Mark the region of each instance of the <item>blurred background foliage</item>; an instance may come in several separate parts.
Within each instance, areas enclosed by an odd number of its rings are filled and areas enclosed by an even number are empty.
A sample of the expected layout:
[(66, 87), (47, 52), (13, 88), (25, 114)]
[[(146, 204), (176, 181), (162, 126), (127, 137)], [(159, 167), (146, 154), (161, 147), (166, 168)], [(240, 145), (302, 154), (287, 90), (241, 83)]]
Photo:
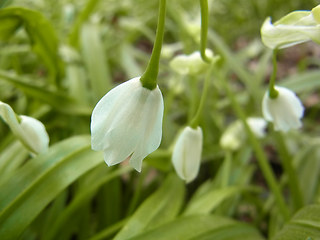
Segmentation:
[[(267, 15), (276, 20), (294, 10), (309, 10), (318, 5), (318, 1), (280, 0), (222, 0), (210, 1), (210, 25), (208, 47), (221, 56), (218, 71), (214, 74), (210, 94), (201, 124), (204, 131), (204, 146), (201, 170), (197, 180), (186, 186), (172, 174), (173, 170), (170, 161), (171, 147), (177, 133), (192, 117), (197, 107), (204, 75), (194, 76), (180, 76), (169, 69), (169, 61), (178, 53), (190, 53), (199, 49), (200, 8), (197, 0), (168, 1), (165, 43), (160, 67), (159, 84), (165, 98), (165, 111), (162, 143), (160, 149), (148, 157), (142, 173), (137, 173), (126, 167), (107, 167), (103, 162), (101, 154), (90, 150), (89, 128), (91, 111), (99, 99), (115, 85), (143, 73), (151, 52), (156, 29), (158, 1), (134, 0), (79, 0), (75, 1), (61, 0), (50, 1), (40, 0), (5, 0), (0, 2), (0, 100), (11, 105), (16, 113), (36, 117), (44, 123), (48, 131), (52, 147), (48, 153), (33, 159), (11, 134), (7, 126), (0, 121), (0, 235), (5, 239), (111, 239), (117, 232), (116, 239), (204, 239), (238, 239), (239, 235), (246, 239), (262, 239), (266, 237), (277, 239), (300, 239), (301, 235), (291, 236), (304, 222), (308, 225), (312, 239), (320, 236), (319, 215), (319, 205), (310, 205), (305, 208), (285, 226), (258, 166), (251, 145), (244, 140), (243, 147), (232, 153), (224, 151), (219, 145), (219, 139), (229, 123), (237, 119), (220, 81), (228, 81), (237, 99), (247, 116), (261, 116), (261, 102), (271, 70), (270, 59), (272, 53), (261, 44), (259, 30)], [(292, 131), (285, 136), (285, 147), (297, 170), (305, 205), (320, 203), (319, 177), (320, 173), (319, 129), (320, 114), (319, 107), (320, 47), (313, 43), (306, 43), (280, 52), (278, 77), (283, 85), (295, 91), (302, 99), (306, 108), (303, 132)], [(288, 190), (288, 182), (282, 168), (278, 146), (270, 133), (262, 142), (265, 151), (282, 188), (292, 216), (298, 211)]]

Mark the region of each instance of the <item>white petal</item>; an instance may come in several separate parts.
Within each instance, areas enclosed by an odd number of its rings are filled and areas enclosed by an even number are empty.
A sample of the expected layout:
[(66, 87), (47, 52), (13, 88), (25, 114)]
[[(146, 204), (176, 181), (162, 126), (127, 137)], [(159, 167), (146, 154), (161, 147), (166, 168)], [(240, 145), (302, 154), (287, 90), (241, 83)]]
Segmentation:
[(286, 88), (282, 87), (276, 86), (276, 91), (277, 89), (279, 93), (276, 99), (270, 99), (268, 92), (265, 94), (262, 105), (263, 114), (266, 120), (270, 121), (274, 123), (275, 130), (280, 130), (286, 132), (291, 128), (296, 129), (302, 126), (301, 120), (300, 120), (303, 116), (304, 108), (301, 102), (294, 92)]
[(189, 127), (186, 127), (179, 136), (175, 145), (172, 156), (172, 161), (175, 169), (179, 177), (184, 180), (188, 183), (195, 179), (198, 173), (200, 166), (201, 161), (202, 143), (202, 131), (200, 127), (193, 129)]
[(141, 85), (139, 79), (141, 78), (135, 78), (119, 85), (111, 90), (98, 102), (93, 111), (91, 119), (91, 144), (93, 150), (102, 150), (108, 146), (107, 136), (106, 138), (107, 133), (110, 128), (112, 129), (112, 122), (114, 123), (118, 121), (127, 114), (126, 111), (130, 110), (134, 111), (134, 106), (136, 103), (133, 99), (136, 95)]
[(271, 114), (270, 115), (269, 104), (270, 99), (269, 95), (269, 91), (266, 91), (266, 93), (264, 95), (262, 103), (262, 109), (263, 117), (268, 121), (273, 121), (273, 118)]
[(182, 54), (182, 55), (177, 56), (172, 60), (171, 60), (169, 64), (171, 68), (179, 74), (184, 75), (188, 74), (189, 70), (189, 60), (187, 55)]
[(15, 113), (11, 107), (7, 104), (0, 101), (0, 115), (4, 121), (8, 124), (12, 132), (16, 135), (18, 135), (21, 130), (20, 127), (17, 117)]
[(163, 98), (160, 90), (157, 85), (157, 88), (151, 91), (143, 107), (143, 111), (141, 117), (139, 121), (141, 128), (140, 138), (136, 149), (129, 161), (131, 166), (133, 166), (137, 171), (141, 172), (142, 161), (145, 157), (154, 151), (158, 148), (161, 142), (162, 134), (162, 125), (164, 106), (163, 102)]
[(0, 102), (0, 115), (9, 126), (11, 130), (28, 149), (34, 153), (41, 153), (47, 150), (49, 142), (49, 137), (43, 124), (38, 120), (28, 116), (21, 115), (19, 117), (21, 121), (20, 124), (16, 115), (11, 107), (7, 104)]
[[(188, 74), (195, 75), (205, 71), (209, 65), (205, 62), (202, 60), (201, 55), (199, 51), (196, 51), (189, 55), (184, 55), (184, 54), (176, 56), (170, 63), (170, 66), (173, 70), (182, 75), (186, 75)], [(209, 59), (213, 57), (213, 53), (210, 49), (206, 49), (206, 55)]]
[(38, 153), (42, 153), (46, 151), (47, 151), (49, 143), (49, 137), (47, 133), (44, 125), (39, 121), (38, 120), (28, 116), (21, 115), (21, 121), (20, 125), (22, 130), (21, 135), (25, 140), (33, 151), (33, 152)]
[(140, 78), (134, 78), (115, 88), (105, 95), (99, 102), (93, 111), (91, 125), (92, 148), (95, 150), (102, 150), (105, 152), (104, 157), (107, 164), (112, 165), (119, 163), (130, 157), (130, 163), (137, 171), (141, 171), (142, 160), (149, 154), (158, 148), (160, 144), (162, 135), (163, 99), (160, 89), (158, 87), (151, 91), (141, 86)]
[(220, 139), (220, 146), (225, 149), (230, 150), (237, 150), (241, 145), (243, 141), (245, 134), (242, 123), (238, 120), (229, 125), (222, 135), (222, 136)]
[(255, 135), (256, 137), (261, 138), (265, 136), (265, 130), (267, 126), (267, 122), (262, 118), (253, 117), (249, 117), (247, 120), (247, 122), (252, 131)]
[(311, 11), (296, 11), (287, 15), (272, 25), (270, 16), (265, 20), (261, 28), (261, 35), (263, 43), (268, 47), (272, 49), (289, 47), (300, 43), (312, 40), (318, 43), (320, 42), (320, 36), (319, 38), (320, 29), (320, 25), (316, 22), (311, 13)]

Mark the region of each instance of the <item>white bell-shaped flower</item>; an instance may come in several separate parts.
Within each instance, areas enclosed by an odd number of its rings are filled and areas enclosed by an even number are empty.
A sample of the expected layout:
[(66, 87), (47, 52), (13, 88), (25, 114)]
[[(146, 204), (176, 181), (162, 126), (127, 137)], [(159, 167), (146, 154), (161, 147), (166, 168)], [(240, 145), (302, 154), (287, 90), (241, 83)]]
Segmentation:
[(261, 28), (261, 34), (262, 42), (268, 47), (272, 49), (289, 47), (297, 44), (311, 40), (319, 44), (320, 44), (320, 9), (320, 5), (309, 11), (295, 11), (290, 13), (279, 20), (273, 24), (272, 24), (270, 16), (265, 20)]
[(46, 131), (45, 127), (41, 122), (34, 118), (28, 116), (20, 115), (22, 116), (17, 116), (11, 107), (7, 104), (0, 102), (0, 115), (7, 124), (8, 124), (12, 131), (19, 139), (31, 152), (36, 154), (41, 153), (47, 151), (49, 143), (49, 137)]
[(268, 90), (265, 94), (263, 98), (262, 107), (263, 115), (266, 120), (273, 122), (275, 130), (287, 132), (290, 129), (299, 129), (302, 125), (301, 119), (303, 116), (304, 108), (299, 98), (295, 94), (294, 92), (288, 89), (283, 87), (275, 86), (275, 88), (278, 92), (278, 96), (275, 98), (270, 98)]
[[(236, 120), (236, 121), (230, 124), (225, 131), (220, 139), (220, 146), (224, 149), (233, 151), (239, 149), (245, 140), (247, 136), (246, 132), (242, 123), (240, 120)], [(246, 119), (246, 120), (251, 130), (257, 138), (263, 138), (265, 135), (265, 131), (267, 124), (267, 123), (263, 118), (255, 117), (250, 117)]]
[(162, 94), (158, 86), (152, 90), (143, 87), (139, 76), (119, 85), (110, 91), (98, 102), (93, 111), (91, 121), (91, 141), (92, 149), (98, 151), (104, 151), (104, 160), (110, 166), (117, 164), (128, 159), (131, 166), (140, 172), (143, 159), (149, 154), (157, 149), (160, 145), (162, 134), (162, 122), (164, 106)]
[(203, 137), (202, 130), (199, 126), (197, 129), (194, 129), (188, 126), (189, 127), (185, 127), (179, 136), (173, 150), (172, 159), (173, 165), (179, 177), (184, 180), (188, 183), (194, 180), (198, 174), (200, 166), (201, 161), (202, 145)]
[[(174, 59), (170, 61), (170, 66), (173, 70), (179, 74), (184, 75), (194, 75), (202, 73), (208, 68), (209, 64), (203, 61), (203, 60), (199, 51), (197, 51), (189, 55), (182, 54), (175, 57)], [(206, 49), (206, 55), (209, 59), (213, 57), (213, 53), (210, 49)]]

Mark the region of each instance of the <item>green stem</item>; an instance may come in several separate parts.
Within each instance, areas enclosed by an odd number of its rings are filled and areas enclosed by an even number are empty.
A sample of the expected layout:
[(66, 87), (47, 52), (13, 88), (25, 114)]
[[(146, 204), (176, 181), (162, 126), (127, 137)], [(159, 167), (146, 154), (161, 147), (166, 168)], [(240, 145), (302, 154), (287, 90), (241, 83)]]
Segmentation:
[(246, 116), (229, 87), (224, 78), (220, 82), (224, 87), (233, 107), (238, 117), (242, 122), (244, 126), (247, 133), (249, 139), (256, 154), (257, 161), (268, 184), (270, 188), (274, 195), (276, 203), (277, 203), (279, 211), (281, 212), (283, 216), (286, 221), (290, 219), (290, 213), (285, 201), (273, 172), (268, 162), (268, 160), (259, 142), (251, 130), (246, 120)]
[(195, 115), (191, 121), (189, 125), (191, 127), (195, 129), (199, 124), (200, 118), (207, 98), (209, 86), (210, 84), (210, 80), (212, 76), (212, 72), (214, 68), (215, 63), (220, 59), (219, 57), (215, 57), (212, 61), (211, 63), (208, 71), (204, 82), (204, 86), (202, 91), (202, 95), (200, 101), (200, 103), (197, 111)]
[(145, 183), (145, 179), (147, 175), (148, 171), (142, 171), (144, 172), (138, 174), (140, 175), (138, 181), (137, 186), (135, 186), (134, 194), (131, 201), (130, 202), (129, 207), (127, 211), (127, 216), (131, 216), (136, 209), (137, 206), (139, 202), (140, 196), (141, 198), (141, 193), (143, 189), (143, 184)]
[(201, 16), (201, 35), (200, 50), (201, 56), (204, 61), (209, 63), (210, 61), (211, 60), (207, 57), (205, 52), (206, 48), (208, 31), (208, 23), (209, 19), (208, 8), (208, 1), (206, 0), (200, 0)]
[(156, 37), (155, 41), (150, 60), (146, 69), (146, 70), (140, 79), (142, 86), (148, 89), (153, 90), (157, 85), (157, 79), (159, 68), (159, 64), (162, 45), (164, 33), (165, 24), (166, 8), (166, 0), (160, 0), (159, 6), (158, 27), (157, 25)]
[(272, 61), (273, 65), (273, 70), (272, 74), (270, 78), (269, 85), (269, 94), (270, 98), (274, 99), (277, 98), (278, 94), (279, 94), (277, 90), (275, 88), (275, 81), (277, 73), (277, 54), (278, 50), (274, 48), (273, 53)]
[(190, 75), (188, 80), (189, 82), (189, 88), (191, 92), (190, 93), (190, 100), (188, 116), (188, 121), (191, 121), (197, 110), (197, 108), (199, 104), (198, 100), (199, 100), (198, 82), (198, 80), (195, 76), (191, 75)]
[(288, 182), (294, 204), (296, 210), (302, 207), (304, 204), (303, 196), (297, 176), (296, 172), (292, 164), (292, 158), (289, 153), (285, 142), (281, 133), (276, 131), (274, 131), (274, 135), (276, 140), (277, 146), (277, 148), (282, 159), (282, 163), (285, 171), (288, 177)]
[(86, 4), (83, 9), (80, 13), (76, 19), (74, 24), (69, 35), (69, 44), (74, 47), (77, 48), (79, 47), (79, 34), (80, 30), (83, 25), (83, 24), (89, 17), (92, 13), (99, 2), (101, 0), (88, 0)]
[(232, 162), (232, 155), (231, 151), (227, 151), (225, 157), (223, 166), (222, 177), (221, 184), (221, 188), (224, 188), (228, 186), (229, 185), (230, 177)]

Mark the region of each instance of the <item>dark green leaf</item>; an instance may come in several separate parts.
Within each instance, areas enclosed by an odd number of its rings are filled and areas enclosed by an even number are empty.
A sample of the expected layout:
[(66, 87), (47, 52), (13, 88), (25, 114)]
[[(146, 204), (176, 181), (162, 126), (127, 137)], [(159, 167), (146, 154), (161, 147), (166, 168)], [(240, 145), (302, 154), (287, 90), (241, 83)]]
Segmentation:
[(31, 160), (17, 171), (15, 177), (9, 179), (0, 186), (0, 227), (0, 239), (4, 240), (17, 239), (27, 227), (50, 202), (63, 190), (76, 180), (80, 176), (103, 162), (101, 152), (95, 152), (90, 149), (90, 138), (85, 136), (71, 138), (61, 142), (50, 148), (48, 152), (37, 157)]

